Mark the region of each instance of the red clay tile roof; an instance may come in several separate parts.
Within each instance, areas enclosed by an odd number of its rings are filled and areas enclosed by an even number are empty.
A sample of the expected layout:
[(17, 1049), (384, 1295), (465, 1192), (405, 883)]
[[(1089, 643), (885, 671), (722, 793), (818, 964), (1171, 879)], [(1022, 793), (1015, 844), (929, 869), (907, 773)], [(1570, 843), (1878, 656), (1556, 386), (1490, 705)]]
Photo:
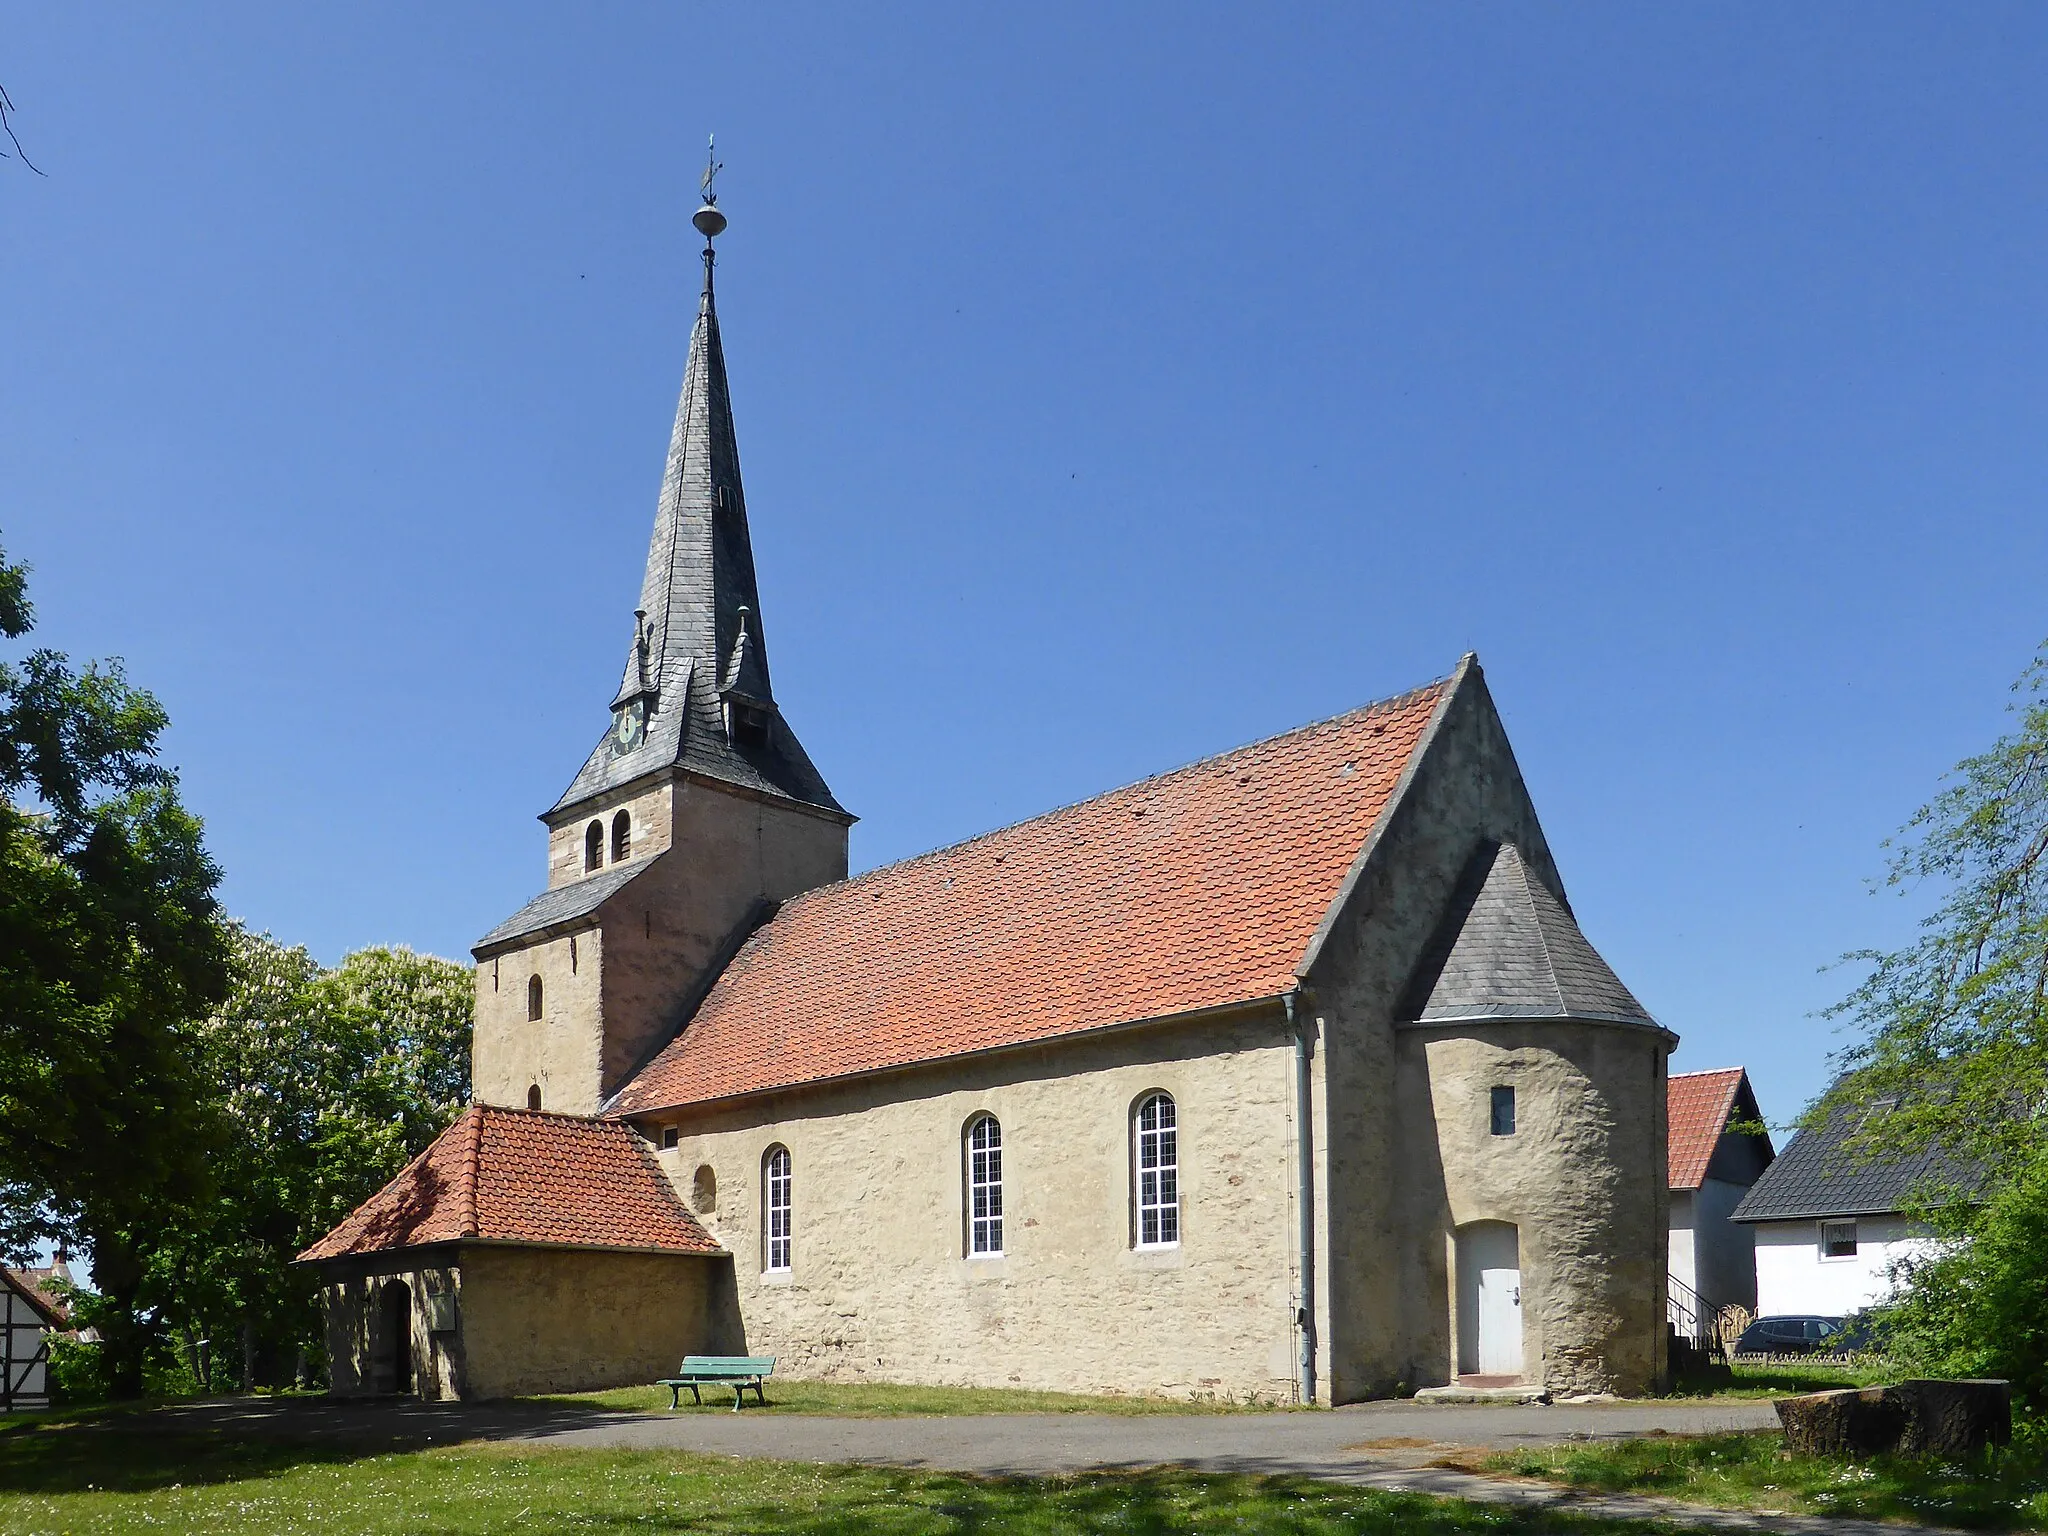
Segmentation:
[(606, 1114), (636, 1114), (1275, 996), (1291, 988), (1309, 945), (1450, 684), (1441, 682), (1329, 721), (1309, 726), (959, 844), (794, 897), (739, 949), (682, 1033), (616, 1096)]
[(547, 1113), (472, 1106), (392, 1181), (298, 1258), (301, 1263), (454, 1241), (499, 1241), (579, 1247), (657, 1249), (706, 1254), (722, 1251), (680, 1202), (639, 1136), (621, 1124)]
[(14, 1269), (0, 1269), (0, 1275), (43, 1319), (47, 1326), (60, 1329), (69, 1327), (69, 1311), (62, 1301), (43, 1287), (54, 1277), (55, 1272), (48, 1268)]
[(1668, 1124), (1668, 1188), (1675, 1190), (1697, 1190), (1704, 1182), (1710, 1160), (1734, 1110), (1738, 1092), (1746, 1075), (1742, 1068), (1672, 1075), (1667, 1082)]

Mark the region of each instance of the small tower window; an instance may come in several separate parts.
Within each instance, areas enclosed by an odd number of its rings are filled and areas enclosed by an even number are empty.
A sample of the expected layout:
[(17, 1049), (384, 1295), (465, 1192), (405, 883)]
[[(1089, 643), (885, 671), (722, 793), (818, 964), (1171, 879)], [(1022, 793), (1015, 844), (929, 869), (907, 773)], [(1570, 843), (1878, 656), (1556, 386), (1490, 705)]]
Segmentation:
[(592, 821), (586, 829), (584, 844), (584, 868), (586, 872), (594, 871), (602, 867), (604, 854), (604, 831), (601, 821)]
[(536, 1084), (529, 1087), (527, 1099), (527, 1108), (531, 1111), (539, 1111), (542, 1106), (542, 1098), (540, 1086)]
[(629, 812), (622, 809), (614, 817), (611, 830), (611, 859), (614, 864), (628, 858), (631, 839), (631, 818)]
[(544, 992), (542, 978), (536, 974), (530, 977), (527, 990), (527, 1014), (529, 1022), (537, 1022), (542, 1019), (544, 1010)]
[(1515, 1134), (1517, 1121), (1515, 1089), (1511, 1086), (1495, 1086), (1490, 1091), (1490, 1129), (1493, 1136), (1511, 1136)]
[(769, 718), (767, 710), (734, 700), (728, 704), (728, 725), (731, 738), (736, 745), (755, 748), (766, 748), (769, 738)]

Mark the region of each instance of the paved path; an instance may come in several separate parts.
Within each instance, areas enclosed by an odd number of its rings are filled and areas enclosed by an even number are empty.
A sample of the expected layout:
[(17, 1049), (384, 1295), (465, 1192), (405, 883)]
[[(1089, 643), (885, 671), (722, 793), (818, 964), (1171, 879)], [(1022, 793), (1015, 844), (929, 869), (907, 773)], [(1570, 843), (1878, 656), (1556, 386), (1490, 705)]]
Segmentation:
[(1694, 1434), (1774, 1427), (1776, 1412), (1765, 1402), (1732, 1401), (1491, 1406), (1382, 1402), (1317, 1413), (1140, 1416), (1044, 1414), (856, 1419), (703, 1410), (652, 1414), (616, 1412), (576, 1405), (462, 1405), (233, 1399), (168, 1407), (143, 1416), (154, 1428), (403, 1446), (481, 1439), (572, 1446), (685, 1450), (738, 1457), (898, 1467), (988, 1475), (1040, 1475), (1172, 1465), (1203, 1471), (1289, 1476), (1618, 1519), (1664, 1521), (1683, 1528), (1851, 1536), (1903, 1536), (1933, 1528), (1840, 1519), (1725, 1511), (1649, 1497), (1598, 1495), (1429, 1466), (1455, 1448), (1508, 1449), (1666, 1433)]

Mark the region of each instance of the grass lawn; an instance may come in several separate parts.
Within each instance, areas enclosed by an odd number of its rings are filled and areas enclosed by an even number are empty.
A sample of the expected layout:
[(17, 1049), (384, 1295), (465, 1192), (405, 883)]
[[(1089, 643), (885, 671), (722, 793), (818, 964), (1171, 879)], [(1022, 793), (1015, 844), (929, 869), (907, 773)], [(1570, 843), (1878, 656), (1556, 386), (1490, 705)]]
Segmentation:
[(1669, 1395), (1683, 1397), (1766, 1398), (1847, 1387), (1860, 1387), (1898, 1379), (1899, 1373), (1882, 1360), (1875, 1359), (1853, 1366), (1804, 1365), (1796, 1362), (1764, 1364), (1736, 1363), (1731, 1368), (1733, 1380), (1682, 1379), (1675, 1383)]
[[(767, 1413), (859, 1417), (978, 1415), (1009, 1413), (1090, 1413), (1133, 1415), (1300, 1411), (1294, 1405), (1213, 1398), (1194, 1399), (1145, 1396), (1092, 1395), (1018, 1390), (879, 1384), (844, 1384), (770, 1378), (766, 1387)], [(540, 1397), (533, 1401), (573, 1404), (636, 1412), (668, 1412), (669, 1389), (647, 1386), (588, 1393)], [(733, 1396), (727, 1387), (703, 1388), (704, 1408), (694, 1408), (687, 1390), (682, 1394), (683, 1412), (730, 1411)], [(763, 1412), (750, 1390), (744, 1413)]]
[(1783, 1451), (1776, 1432), (1688, 1437), (1654, 1437), (1611, 1443), (1549, 1447), (1452, 1459), (1472, 1470), (1537, 1478), (1590, 1490), (1651, 1494), (1725, 1507), (1768, 1509), (1873, 1519), (1901, 1519), (1990, 1530), (2048, 1530), (2048, 1460), (2037, 1441), (1957, 1462), (1879, 1456), (1862, 1460), (1794, 1457)]
[(29, 1427), (0, 1435), (0, 1530), (12, 1536), (129, 1532), (288, 1533), (698, 1532), (710, 1536), (939, 1536), (943, 1533), (1137, 1533), (1142, 1536), (1218, 1531), (1271, 1536), (1462, 1536), (1466, 1533), (1647, 1533), (1648, 1528), (1282, 1479), (1207, 1476), (1174, 1472), (1002, 1481), (876, 1469), (725, 1460), (675, 1452), (524, 1449), (513, 1445), (468, 1445), (397, 1454), (172, 1435), (110, 1422), (69, 1427)]

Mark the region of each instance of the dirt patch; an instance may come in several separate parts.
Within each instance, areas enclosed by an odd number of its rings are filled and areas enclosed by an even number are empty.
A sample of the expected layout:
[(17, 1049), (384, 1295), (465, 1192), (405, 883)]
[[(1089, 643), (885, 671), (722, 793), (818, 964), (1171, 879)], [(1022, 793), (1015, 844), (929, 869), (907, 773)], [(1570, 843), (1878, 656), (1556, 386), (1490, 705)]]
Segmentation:
[(1343, 1448), (1347, 1450), (1358, 1451), (1394, 1449), (1425, 1449), (1435, 1447), (1443, 1443), (1432, 1439), (1406, 1436), (1397, 1436), (1366, 1440)]

